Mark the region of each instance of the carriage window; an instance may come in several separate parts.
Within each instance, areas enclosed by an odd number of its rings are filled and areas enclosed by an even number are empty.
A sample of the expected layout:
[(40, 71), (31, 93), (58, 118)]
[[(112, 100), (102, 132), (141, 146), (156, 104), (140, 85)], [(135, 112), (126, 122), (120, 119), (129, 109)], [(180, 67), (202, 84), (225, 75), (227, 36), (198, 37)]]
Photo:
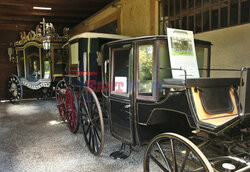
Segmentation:
[(41, 72), (40, 69), (40, 65), (39, 52), (39, 48), (34, 46), (31, 46), (25, 49), (26, 66), (26, 76), (27, 80), (32, 81), (36, 81), (40, 79)]
[(138, 49), (138, 56), (139, 54), (138, 61), (138, 81), (139, 85), (138, 90), (138, 95), (145, 96), (152, 96), (152, 90), (153, 72), (153, 45), (140, 45)]
[(19, 66), (19, 77), (23, 77), (24, 75), (24, 61), (23, 50), (18, 50), (20, 51), (17, 51), (18, 60)]
[(47, 79), (51, 78), (50, 77), (50, 63), (48, 51), (47, 53), (43, 48), (41, 53), (42, 57), (42, 69), (44, 69), (40, 72), (42, 72), (42, 78)]
[(66, 66), (66, 60), (67, 54), (66, 50), (62, 49), (54, 49), (54, 74), (63, 74)]
[(204, 69), (206, 69), (210, 68), (209, 67), (207, 63), (208, 61), (208, 48), (206, 47), (201, 46), (197, 45), (196, 45), (196, 53), (198, 66), (200, 70), (199, 71), (200, 76), (203, 77), (207, 77), (208, 75), (207, 70)]
[(78, 44), (80, 43), (76, 42), (78, 43), (71, 44), (70, 47), (71, 60), (71, 64), (78, 64)]
[(171, 68), (170, 63), (170, 59), (169, 55), (168, 46), (166, 43), (167, 42), (161, 42), (160, 44), (159, 61), (159, 81), (162, 82), (164, 78), (165, 79), (168, 78), (172, 78), (171, 72), (172, 71), (168, 69)]
[(113, 51), (113, 76), (112, 80), (113, 84), (113, 88), (112, 91), (119, 94), (124, 94), (128, 93), (128, 87), (129, 69), (129, 61), (130, 49), (118, 49)]

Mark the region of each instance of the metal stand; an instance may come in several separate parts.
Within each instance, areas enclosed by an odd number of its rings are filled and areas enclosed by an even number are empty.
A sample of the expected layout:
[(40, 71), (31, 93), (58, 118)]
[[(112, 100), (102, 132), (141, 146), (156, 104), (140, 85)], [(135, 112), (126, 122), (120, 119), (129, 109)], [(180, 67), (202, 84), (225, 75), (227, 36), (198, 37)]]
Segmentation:
[(123, 142), (119, 151), (116, 151), (110, 154), (110, 157), (113, 159), (125, 159), (129, 157), (131, 153), (131, 146), (127, 145), (124, 143)]

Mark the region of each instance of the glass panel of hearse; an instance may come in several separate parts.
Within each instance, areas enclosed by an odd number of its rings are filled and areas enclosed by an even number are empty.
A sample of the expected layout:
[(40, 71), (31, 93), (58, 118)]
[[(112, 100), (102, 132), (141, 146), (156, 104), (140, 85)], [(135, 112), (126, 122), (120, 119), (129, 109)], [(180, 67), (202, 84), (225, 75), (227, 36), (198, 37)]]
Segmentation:
[(39, 80), (41, 75), (39, 53), (39, 48), (35, 46), (30, 46), (25, 49), (26, 65), (26, 76), (27, 80), (33, 82)]
[(121, 95), (128, 96), (128, 90), (129, 72), (129, 59), (130, 53), (132, 53), (130, 48), (119, 48), (117, 49), (113, 49), (112, 54), (112, 83), (109, 84), (112, 84), (111, 93)]
[(42, 78), (45, 79), (49, 79), (50, 77), (50, 65), (49, 56), (43, 48), (41, 53), (42, 57), (42, 69), (44, 69), (40, 72), (42, 72)]
[(24, 77), (25, 73), (24, 72), (24, 57), (23, 50), (18, 50), (17, 52), (18, 62), (19, 66), (18, 64), (19, 68), (19, 77)]

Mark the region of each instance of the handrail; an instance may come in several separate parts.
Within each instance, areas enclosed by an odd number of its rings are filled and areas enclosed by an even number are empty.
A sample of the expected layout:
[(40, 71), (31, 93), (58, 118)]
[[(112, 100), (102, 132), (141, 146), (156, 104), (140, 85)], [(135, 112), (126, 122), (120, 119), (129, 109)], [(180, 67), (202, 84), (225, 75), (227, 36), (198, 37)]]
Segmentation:
[(245, 95), (241, 92), (243, 92), (244, 80), (244, 72), (248, 71), (247, 70), (247, 69), (248, 68), (244, 67), (242, 68), (241, 69), (240, 80), (239, 95), (239, 101), (238, 105), (239, 113), (238, 111), (239, 115), (240, 117), (241, 115), (241, 121), (244, 121), (245, 117), (246, 113), (245, 115), (245, 101), (243, 97)]

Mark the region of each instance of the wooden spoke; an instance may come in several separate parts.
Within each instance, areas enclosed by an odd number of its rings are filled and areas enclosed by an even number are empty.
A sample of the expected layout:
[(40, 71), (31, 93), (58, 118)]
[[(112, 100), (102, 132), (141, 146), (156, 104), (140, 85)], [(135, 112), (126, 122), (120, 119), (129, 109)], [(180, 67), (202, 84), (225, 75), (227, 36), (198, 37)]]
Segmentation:
[(186, 164), (187, 159), (190, 153), (190, 151), (188, 148), (185, 152), (185, 155), (182, 163), (180, 168), (180, 172), (183, 172), (184, 170), (184, 168)]
[(166, 156), (165, 155), (165, 154), (162, 149), (159, 143), (160, 142), (156, 142), (157, 147), (158, 147), (165, 162), (167, 167), (169, 170), (169, 171), (173, 171), (172, 170), (171, 166)]
[(169, 171), (157, 160), (154, 156), (151, 155), (153, 154), (149, 154), (149, 156), (153, 161), (154, 162), (164, 171), (167, 172)]

